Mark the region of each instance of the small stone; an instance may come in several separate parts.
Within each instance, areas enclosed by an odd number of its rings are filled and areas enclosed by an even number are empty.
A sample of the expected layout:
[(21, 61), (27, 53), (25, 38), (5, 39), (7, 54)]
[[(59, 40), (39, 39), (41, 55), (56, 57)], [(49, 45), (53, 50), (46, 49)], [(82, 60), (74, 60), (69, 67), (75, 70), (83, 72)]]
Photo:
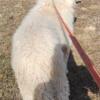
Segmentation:
[(0, 75), (0, 80), (4, 79), (3, 78), (3, 75), (1, 73)]
[(2, 90), (0, 90), (0, 99), (2, 96)]
[(86, 32), (87, 30), (90, 31), (95, 31), (96, 29), (96, 27), (92, 26), (90, 26), (88, 27), (85, 28)]

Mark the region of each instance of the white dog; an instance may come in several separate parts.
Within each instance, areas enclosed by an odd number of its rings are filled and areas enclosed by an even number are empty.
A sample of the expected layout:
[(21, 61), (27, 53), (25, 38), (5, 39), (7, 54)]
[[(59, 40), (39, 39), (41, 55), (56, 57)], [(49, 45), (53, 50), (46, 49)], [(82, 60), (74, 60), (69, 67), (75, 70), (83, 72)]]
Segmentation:
[[(69, 100), (69, 84), (68, 80), (66, 76), (66, 72), (68, 72), (66, 66), (66, 64), (68, 60), (64, 59), (68, 56), (68, 50), (70, 49), (70, 45), (69, 38), (64, 36), (64, 32), (62, 28), (54, 8), (53, 4), (53, 0), (38, 0), (36, 6), (30, 10), (28, 14), (24, 19), (20, 26), (14, 34), (12, 44), (12, 67), (14, 71), (23, 100)], [(61, 15), (65, 21), (72, 32), (73, 32), (73, 8), (74, 0), (54, 0), (54, 2)]]

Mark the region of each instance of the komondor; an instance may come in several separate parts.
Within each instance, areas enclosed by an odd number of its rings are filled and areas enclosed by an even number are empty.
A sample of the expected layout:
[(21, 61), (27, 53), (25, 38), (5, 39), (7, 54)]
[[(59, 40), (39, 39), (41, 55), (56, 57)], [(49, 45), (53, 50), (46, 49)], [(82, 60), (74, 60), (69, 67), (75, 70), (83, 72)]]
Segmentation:
[(14, 34), (13, 36), (12, 45), (12, 67), (14, 71), (20, 92), (22, 96), (23, 100), (69, 100), (70, 91), (69, 90), (69, 84), (68, 79), (66, 75), (68, 73), (67, 66), (68, 57), (70, 49), (71, 42), (69, 38), (70, 37), (63, 35), (65, 34), (63, 29), (59, 20), (53, 4), (54, 3), (59, 11), (64, 20), (68, 25), (69, 29), (73, 32), (73, 25), (74, 15), (73, 17), (74, 10), (73, 5), (74, 7), (75, 0), (38, 0), (35, 6), (29, 12), (25, 17), (21, 24)]

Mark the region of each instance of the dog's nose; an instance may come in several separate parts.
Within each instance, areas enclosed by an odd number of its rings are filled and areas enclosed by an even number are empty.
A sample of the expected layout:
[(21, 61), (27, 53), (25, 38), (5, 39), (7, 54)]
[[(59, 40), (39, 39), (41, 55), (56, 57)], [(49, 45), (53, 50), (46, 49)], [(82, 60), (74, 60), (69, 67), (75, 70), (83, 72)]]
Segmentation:
[(76, 4), (81, 3), (81, 0), (76, 0)]

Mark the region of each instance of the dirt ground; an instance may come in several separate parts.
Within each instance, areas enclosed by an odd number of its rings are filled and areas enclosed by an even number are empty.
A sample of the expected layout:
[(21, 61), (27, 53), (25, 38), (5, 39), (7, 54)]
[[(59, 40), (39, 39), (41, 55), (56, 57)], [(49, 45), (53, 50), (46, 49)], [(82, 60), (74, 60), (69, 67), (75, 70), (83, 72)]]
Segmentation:
[[(21, 96), (20, 96), (19, 92), (15, 79), (14, 74), (11, 68), (10, 61), (11, 40), (11, 38), (16, 29), (25, 15), (28, 11), (35, 3), (35, 1), (33, 0), (0, 0), (0, 100), (21, 100)], [(75, 25), (75, 35), (81, 44), (82, 46), (89, 55), (93, 61), (96, 66), (96, 68), (100, 74), (100, 27), (99, 29), (100, 23), (100, 0), (82, 0), (81, 3), (78, 4), (76, 8), (77, 11), (76, 14), (77, 19)], [(80, 59), (75, 49), (73, 48), (72, 47), (72, 52), (70, 56), (69, 65), (69, 72), (68, 76), (69, 78), (71, 90), (71, 93), (70, 100), (97, 100), (97, 99), (98, 88), (97, 88), (95, 83), (87, 70), (85, 65), (84, 64)], [(100, 100), (100, 96), (98, 99), (99, 100)]]

